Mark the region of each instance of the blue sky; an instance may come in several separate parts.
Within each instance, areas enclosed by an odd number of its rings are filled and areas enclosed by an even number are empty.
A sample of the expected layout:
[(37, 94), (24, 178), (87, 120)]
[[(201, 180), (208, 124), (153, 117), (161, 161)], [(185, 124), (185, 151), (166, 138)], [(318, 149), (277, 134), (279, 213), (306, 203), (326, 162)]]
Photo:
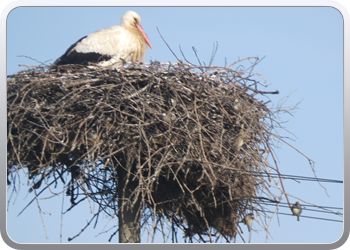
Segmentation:
[[(336, 9), (329, 7), (158, 7), (134, 7), (130, 8), (112, 7), (71, 7), (22, 7), (14, 10), (9, 14), (7, 22), (7, 73), (12, 74), (24, 68), (17, 65), (37, 65), (37, 62), (20, 56), (27, 56), (42, 62), (52, 62), (64, 53), (67, 48), (78, 39), (94, 31), (110, 26), (119, 24), (122, 14), (128, 10), (135, 10), (142, 18), (142, 25), (150, 40), (154, 50), (149, 50), (144, 61), (148, 62), (152, 59), (163, 62), (177, 62), (158, 34), (157, 28), (177, 56), (181, 57), (179, 45), (189, 62), (198, 63), (191, 46), (196, 48), (199, 58), (207, 63), (210, 59), (213, 43), (218, 42), (219, 47), (213, 65), (223, 66), (226, 60), (229, 64), (243, 58), (252, 56), (267, 57), (255, 67), (255, 71), (263, 74), (269, 86), (269, 90), (279, 90), (280, 94), (271, 98), (274, 103), (288, 96), (285, 106), (292, 106), (301, 101), (293, 116), (282, 116), (288, 122), (284, 125), (293, 135), (280, 131), (285, 135), (293, 138), (288, 142), (314, 161), (317, 177), (338, 180), (343, 180), (343, 20), (341, 15)], [(269, 238), (269, 243), (330, 243), (336, 241), (342, 235), (343, 223), (301, 217), (301, 221), (297, 222), (295, 217), (281, 215), (273, 220), (269, 230), (273, 238)], [(18, 195), (13, 197), (9, 205), (7, 226), (9, 236), (15, 241), (23, 243), (45, 242), (44, 228), (35, 202), (20, 216), (16, 216), (32, 198), (32, 194), (28, 194), (26, 186), (22, 186)], [(342, 184), (322, 183), (328, 193), (329, 197), (317, 182), (303, 182), (284, 181), (287, 192), (308, 202), (322, 206), (343, 207), (343, 188)], [(40, 207), (45, 213), (43, 217), (49, 243), (60, 242), (62, 194), (52, 199), (40, 200)], [(294, 150), (282, 144), (277, 152), (281, 173), (312, 177), (313, 173), (310, 168), (307, 160)], [(88, 203), (64, 215), (62, 225), (63, 242), (67, 242), (67, 238), (76, 235), (91, 216), (91, 212), (98, 207)], [(106, 243), (111, 233), (99, 234), (112, 227), (117, 221), (101, 218), (97, 229), (90, 228), (73, 242), (83, 242)], [(252, 234), (252, 242), (257, 243), (265, 242), (266, 233), (259, 226), (255, 225), (256, 232)], [(305, 210), (302, 215), (340, 220), (343, 218)], [(63, 207), (68, 208), (69, 200), (64, 200)], [(47, 192), (42, 197), (48, 197), (53, 194)], [(287, 209), (279, 212), (288, 213)], [(156, 241), (161, 242), (160, 236)], [(117, 242), (116, 236), (113, 242)]]

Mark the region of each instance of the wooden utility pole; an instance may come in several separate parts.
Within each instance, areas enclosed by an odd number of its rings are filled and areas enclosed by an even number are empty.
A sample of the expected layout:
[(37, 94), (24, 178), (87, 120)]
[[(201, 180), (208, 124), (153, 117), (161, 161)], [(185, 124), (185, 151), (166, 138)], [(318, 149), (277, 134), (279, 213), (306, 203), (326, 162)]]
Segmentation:
[(138, 184), (132, 181), (126, 170), (120, 165), (118, 168), (118, 209), (119, 231), (119, 243), (140, 243), (140, 218), (141, 220), (140, 211), (140, 204), (139, 199), (132, 208), (132, 201), (130, 198), (132, 192)]

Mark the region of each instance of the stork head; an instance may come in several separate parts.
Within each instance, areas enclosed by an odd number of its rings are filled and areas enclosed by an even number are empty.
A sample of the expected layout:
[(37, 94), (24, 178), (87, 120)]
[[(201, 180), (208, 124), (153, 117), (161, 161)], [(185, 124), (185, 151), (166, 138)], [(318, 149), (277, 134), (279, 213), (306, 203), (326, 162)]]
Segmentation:
[(137, 29), (139, 34), (140, 35), (141, 35), (147, 45), (152, 49), (152, 47), (148, 38), (141, 25), (141, 18), (136, 12), (132, 11), (127, 11), (122, 17), (121, 22), (121, 26), (130, 31)]

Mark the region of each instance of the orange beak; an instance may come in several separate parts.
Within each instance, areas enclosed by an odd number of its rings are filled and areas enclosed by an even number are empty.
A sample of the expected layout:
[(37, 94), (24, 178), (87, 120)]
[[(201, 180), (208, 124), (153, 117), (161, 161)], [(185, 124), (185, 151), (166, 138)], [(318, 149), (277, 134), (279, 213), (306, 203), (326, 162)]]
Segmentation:
[(148, 38), (141, 25), (136, 24), (136, 29), (137, 27), (140, 31), (143, 38), (148, 46), (152, 49), (153, 49)]

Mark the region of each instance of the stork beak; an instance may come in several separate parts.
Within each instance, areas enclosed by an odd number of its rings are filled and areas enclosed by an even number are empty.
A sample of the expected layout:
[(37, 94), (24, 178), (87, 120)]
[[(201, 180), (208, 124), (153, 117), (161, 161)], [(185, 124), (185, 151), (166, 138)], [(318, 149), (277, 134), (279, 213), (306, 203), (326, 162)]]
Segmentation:
[(142, 35), (142, 36), (144, 39), (147, 45), (152, 49), (153, 49), (148, 38), (141, 25), (137, 24), (136, 25), (136, 29), (137, 27), (140, 31)]

